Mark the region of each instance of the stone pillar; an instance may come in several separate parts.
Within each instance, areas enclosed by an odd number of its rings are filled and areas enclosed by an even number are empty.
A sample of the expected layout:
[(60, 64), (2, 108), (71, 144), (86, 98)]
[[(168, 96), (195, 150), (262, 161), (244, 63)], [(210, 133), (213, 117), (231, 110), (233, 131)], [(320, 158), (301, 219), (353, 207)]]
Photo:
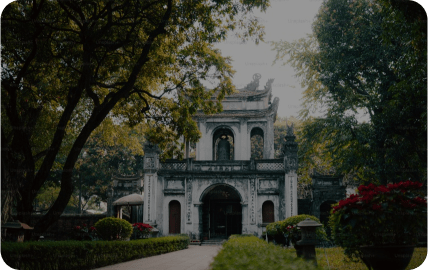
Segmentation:
[(193, 227), (193, 231), (196, 238), (195, 240), (199, 240), (200, 241), (202, 240), (203, 224), (203, 215), (202, 211), (203, 205), (202, 201), (194, 204), (194, 216), (193, 221), (194, 219)]
[(248, 227), (249, 223), (248, 214), (248, 204), (245, 202), (241, 202), (242, 216), (242, 234), (244, 234), (248, 233)]
[(274, 121), (273, 116), (270, 116), (268, 119), (267, 123), (266, 134), (264, 134), (264, 145), (263, 158), (266, 159), (274, 159), (274, 152), (275, 154), (274, 147), (274, 124), (273, 126)]
[(295, 173), (290, 173), (290, 172), (285, 174), (285, 195), (286, 215), (285, 219), (286, 218), (297, 215), (298, 214), (297, 201), (297, 174)]
[(239, 138), (234, 139), (238, 142), (239, 140), (239, 148), (235, 147), (237, 153), (241, 153), (239, 155), (235, 154), (236, 160), (249, 160), (251, 156), (251, 144), (250, 135), (248, 129), (247, 119), (243, 118), (244, 119), (240, 119), (240, 131)]
[(200, 140), (197, 143), (196, 148), (197, 146), (196, 153), (196, 160), (212, 160), (212, 155), (213, 151), (212, 146), (213, 142), (212, 141), (213, 138), (207, 132), (206, 124), (206, 119), (202, 118), (198, 118), (198, 128), (202, 135)]
[(144, 202), (143, 219), (145, 223), (152, 224), (156, 224), (156, 207), (157, 209), (156, 200), (156, 191), (157, 181), (158, 177), (157, 172), (159, 168), (159, 155), (160, 151), (157, 145), (152, 144), (148, 142), (144, 144), (144, 154), (145, 152), (144, 161)]
[(186, 202), (185, 210), (186, 209), (185, 213), (186, 217), (185, 216), (186, 224), (192, 224), (192, 209), (193, 211), (192, 202), (193, 181), (192, 177), (190, 177), (186, 179)]
[(248, 207), (249, 209), (248, 213), (249, 217), (249, 224), (252, 225), (256, 225), (257, 221), (257, 218), (256, 214), (257, 210), (257, 196), (256, 177), (253, 175), (251, 175), (249, 181)]
[(298, 147), (297, 143), (295, 141), (295, 136), (293, 130), (293, 125), (287, 127), (287, 131), (283, 148), (284, 150), (284, 158), (285, 180), (285, 191), (286, 217), (294, 216), (298, 214), (297, 201), (297, 179), (298, 159), (297, 155)]

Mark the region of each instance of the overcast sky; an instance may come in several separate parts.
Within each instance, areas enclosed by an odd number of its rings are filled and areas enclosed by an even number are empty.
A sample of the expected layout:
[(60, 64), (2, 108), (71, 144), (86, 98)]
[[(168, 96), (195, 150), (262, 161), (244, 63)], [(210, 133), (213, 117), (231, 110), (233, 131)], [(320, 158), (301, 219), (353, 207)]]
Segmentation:
[(313, 32), (311, 26), (322, 2), (321, 0), (271, 0), (271, 5), (265, 13), (257, 12), (254, 13), (265, 27), (265, 43), (261, 42), (257, 46), (252, 40), (243, 45), (232, 34), (227, 41), (216, 45), (222, 52), (223, 56), (231, 56), (233, 60), (232, 65), (236, 72), (232, 81), (238, 89), (242, 88), (252, 81), (253, 74), (257, 73), (261, 74), (259, 90), (263, 88), (269, 78), (274, 78), (273, 88), (273, 97), (279, 97), (280, 101), (278, 111), (278, 116), (297, 116), (298, 112), (301, 108), (302, 89), (299, 82), (294, 76), (295, 72), (290, 66), (283, 66), (281, 61), (272, 66), (275, 59), (276, 52), (271, 50), (272, 47), (266, 42), (283, 40), (291, 42), (304, 37)]

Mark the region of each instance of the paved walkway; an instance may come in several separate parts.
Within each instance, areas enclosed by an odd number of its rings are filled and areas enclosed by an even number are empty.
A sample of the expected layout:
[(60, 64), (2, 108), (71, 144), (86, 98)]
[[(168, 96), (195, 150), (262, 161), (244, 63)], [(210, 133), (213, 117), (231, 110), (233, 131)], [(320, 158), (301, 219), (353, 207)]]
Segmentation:
[(210, 264), (221, 248), (221, 246), (195, 246), (189, 245), (189, 248), (182, 250), (154, 256), (130, 261), (116, 264), (100, 268), (96, 268), (98, 270), (149, 270), (204, 270), (208, 269)]

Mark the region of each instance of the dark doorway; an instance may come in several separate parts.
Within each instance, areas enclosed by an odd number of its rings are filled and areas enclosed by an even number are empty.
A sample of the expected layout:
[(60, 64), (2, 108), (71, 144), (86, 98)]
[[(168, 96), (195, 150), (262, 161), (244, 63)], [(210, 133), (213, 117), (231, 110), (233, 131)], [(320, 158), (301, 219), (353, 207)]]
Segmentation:
[(237, 192), (231, 187), (224, 185), (219, 185), (210, 190), (203, 199), (203, 239), (222, 238), (227, 238), (233, 234), (242, 234), (242, 213), (241, 200)]
[(265, 201), (262, 206), (262, 222), (265, 223), (270, 223), (274, 222), (274, 205), (272, 201)]
[(232, 131), (228, 128), (221, 128), (217, 130), (216, 130), (214, 134), (213, 135), (213, 160), (234, 160), (234, 136)]
[(181, 207), (179, 202), (175, 200), (169, 203), (169, 234), (180, 234), (181, 226), (180, 227), (181, 221)]

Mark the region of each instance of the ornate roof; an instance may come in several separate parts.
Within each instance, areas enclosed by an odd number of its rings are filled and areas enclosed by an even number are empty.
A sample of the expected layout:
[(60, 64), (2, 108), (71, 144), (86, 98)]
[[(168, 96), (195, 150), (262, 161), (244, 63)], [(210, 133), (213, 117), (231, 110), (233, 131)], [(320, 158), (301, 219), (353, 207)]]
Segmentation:
[[(222, 101), (227, 103), (242, 100), (246, 100), (248, 102), (265, 100), (263, 102), (266, 107), (262, 109), (240, 109), (239, 106), (232, 109), (226, 107), (222, 112), (216, 114), (206, 115), (201, 111), (194, 116), (197, 118), (202, 118), (206, 117), (211, 118), (238, 117), (248, 117), (255, 118), (264, 117), (268, 116), (273, 115), (275, 120), (279, 103), (279, 98), (275, 98), (272, 103), (270, 102), (272, 98), (272, 84), (274, 80), (269, 78), (263, 90), (257, 90), (261, 76), (261, 75), (257, 73), (253, 75), (253, 81), (251, 82), (245, 87), (241, 89), (237, 89), (237, 91), (228, 96)], [(213, 95), (213, 99), (217, 98)]]
[[(251, 82), (245, 87), (241, 89), (236, 89), (236, 92), (232, 93), (232, 94), (225, 97), (225, 100), (236, 99), (243, 99), (243, 98), (251, 101), (252, 100), (262, 98), (268, 96), (270, 102), (272, 95), (271, 93), (272, 89), (272, 84), (274, 80), (275, 79), (269, 79), (264, 87), (264, 89), (260, 90), (257, 89), (259, 85), (259, 80), (261, 77), (261, 75), (257, 73), (253, 75), (253, 81)], [(212, 98), (215, 99), (217, 96), (217, 94), (214, 94)]]
[(274, 118), (276, 121), (276, 117), (277, 111), (279, 104), (279, 98), (275, 97), (273, 102), (272, 103), (268, 108), (259, 110), (225, 110), (221, 112), (220, 113), (207, 115), (201, 112), (196, 114), (196, 117), (201, 118), (207, 117), (212, 118), (236, 117), (250, 117), (255, 118), (268, 116), (272, 114), (274, 115)]

